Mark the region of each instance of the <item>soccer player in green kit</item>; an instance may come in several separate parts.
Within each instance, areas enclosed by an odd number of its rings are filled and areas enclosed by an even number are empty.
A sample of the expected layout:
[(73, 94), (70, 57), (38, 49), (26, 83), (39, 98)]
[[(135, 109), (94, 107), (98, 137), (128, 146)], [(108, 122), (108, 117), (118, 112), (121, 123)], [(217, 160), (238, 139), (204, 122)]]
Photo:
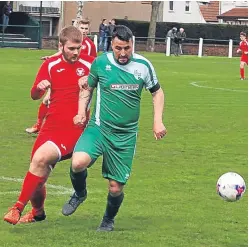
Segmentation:
[(107, 206), (101, 223), (97, 230), (100, 231), (112, 231), (114, 228), (114, 219), (120, 207), (124, 197), (123, 188), (129, 178), (136, 145), (138, 122), (140, 111), (140, 107), (141, 93), (144, 87), (152, 93), (154, 108), (154, 121), (153, 130), (155, 138), (158, 140), (164, 137), (167, 132), (162, 120), (164, 107), (164, 94), (158, 82), (153, 66), (147, 59), (140, 55), (132, 53), (133, 42), (131, 30), (125, 26), (117, 25), (114, 30), (112, 37), (112, 46), (113, 52), (105, 53), (95, 59), (91, 67), (90, 74), (87, 80), (83, 78), (79, 84), (84, 88), (88, 88), (88, 90), (82, 90), (81, 100), (85, 102), (79, 106), (78, 119), (78, 124), (83, 124), (86, 119), (86, 110), (95, 87), (97, 90), (97, 97), (94, 111), (88, 124), (84, 132), (79, 139), (74, 150), (70, 172), (71, 181), (75, 191), (70, 200), (63, 206), (62, 213), (67, 216), (73, 213), (77, 208), (87, 197), (86, 183), (87, 173), (87, 167), (91, 166), (101, 154), (103, 156), (102, 171), (103, 177), (109, 180), (109, 192), (107, 198)]

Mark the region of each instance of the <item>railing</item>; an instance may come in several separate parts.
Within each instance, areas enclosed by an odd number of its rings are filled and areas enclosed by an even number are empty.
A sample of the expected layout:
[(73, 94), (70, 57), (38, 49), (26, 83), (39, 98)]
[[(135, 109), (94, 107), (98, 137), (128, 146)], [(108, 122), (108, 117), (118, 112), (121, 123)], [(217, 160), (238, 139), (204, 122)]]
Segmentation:
[[(1, 47), (11, 46), (18, 47), (18, 43), (24, 42), (28, 42), (33, 43), (33, 46), (38, 46), (36, 47), (37, 49), (40, 45), (40, 26), (32, 25), (8, 25), (8, 30), (14, 30), (11, 32), (5, 33), (4, 27), (6, 27), (4, 25), (0, 24), (0, 47)], [(37, 43), (37, 45), (34, 44)]]
[[(200, 57), (204, 56), (203, 48), (210, 48), (223, 49), (222, 54), (222, 56), (226, 56), (226, 55), (230, 58), (236, 55), (236, 51), (235, 51), (238, 46), (240, 41), (239, 40), (235, 40), (229, 39), (230, 40), (208, 39), (204, 39), (202, 38), (198, 39), (186, 38), (183, 42), (183, 46), (188, 47), (196, 47), (195, 51), (191, 51), (193, 52), (187, 54), (196, 55)], [(150, 50), (148, 51), (164, 52), (166, 56), (170, 56), (172, 48), (171, 46), (172, 42), (173, 41), (169, 38), (149, 37), (137, 37), (133, 36), (133, 51), (141, 51)], [(155, 41), (155, 49), (147, 49), (147, 41), (154, 39)], [(95, 34), (93, 39), (97, 50), (98, 50), (98, 42), (99, 38), (97, 34)], [(213, 50), (212, 54), (207, 54), (210, 55), (215, 55)], [(219, 55), (218, 53), (217, 51), (217, 55)]]

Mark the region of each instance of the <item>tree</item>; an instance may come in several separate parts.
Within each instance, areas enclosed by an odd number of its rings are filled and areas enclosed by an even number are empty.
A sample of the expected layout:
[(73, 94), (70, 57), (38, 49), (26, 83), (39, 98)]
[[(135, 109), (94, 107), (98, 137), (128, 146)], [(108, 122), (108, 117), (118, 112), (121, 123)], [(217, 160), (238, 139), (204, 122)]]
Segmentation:
[(76, 19), (73, 25), (77, 27), (78, 23), (78, 20), (82, 19), (82, 15), (84, 3), (84, 1), (77, 1), (77, 10)]
[(151, 14), (150, 22), (148, 34), (148, 37), (152, 37), (151, 38), (147, 40), (147, 51), (154, 51), (155, 41), (156, 26), (158, 14), (160, 5), (162, 1), (152, 1), (151, 3), (152, 7)]

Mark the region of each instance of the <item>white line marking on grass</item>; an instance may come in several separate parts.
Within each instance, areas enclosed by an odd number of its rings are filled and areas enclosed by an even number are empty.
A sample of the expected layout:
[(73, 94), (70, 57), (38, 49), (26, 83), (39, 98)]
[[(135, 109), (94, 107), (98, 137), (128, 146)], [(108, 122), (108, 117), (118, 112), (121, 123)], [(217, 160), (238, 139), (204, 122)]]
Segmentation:
[[(63, 186), (59, 185), (46, 184), (47, 188), (55, 189), (58, 191), (54, 192), (49, 192), (49, 194), (57, 195), (70, 194), (73, 192), (73, 189), (70, 189)], [(23, 182), (23, 179), (7, 177), (2, 176), (1, 175), (0, 180), (6, 181), (19, 182)], [(0, 192), (0, 194), (10, 194), (19, 193), (20, 191), (19, 192), (15, 191), (8, 191), (4, 192)]]
[[(56, 191), (48, 191), (47, 194), (52, 195), (69, 195), (73, 192), (70, 193), (66, 191), (67, 192), (59, 191), (54, 192)], [(21, 192), (19, 191), (2, 191), (4, 192), (0, 192), (0, 195), (6, 195), (13, 194), (17, 195)]]
[(237, 92), (241, 92), (246, 93), (249, 91), (243, 90), (232, 89), (226, 88), (218, 88), (206, 86), (198, 85), (197, 83), (199, 82), (191, 82), (190, 84), (193, 86), (201, 88), (205, 88), (217, 90), (228, 91)]

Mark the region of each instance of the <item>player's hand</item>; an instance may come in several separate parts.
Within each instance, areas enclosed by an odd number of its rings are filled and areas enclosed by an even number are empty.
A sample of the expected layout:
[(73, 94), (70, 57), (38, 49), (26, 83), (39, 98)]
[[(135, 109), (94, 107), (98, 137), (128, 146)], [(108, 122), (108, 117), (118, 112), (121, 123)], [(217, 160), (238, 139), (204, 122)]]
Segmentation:
[(47, 80), (42, 80), (39, 84), (38, 82), (37, 89), (42, 91), (43, 90), (44, 91), (51, 87), (51, 83)]
[(78, 84), (80, 88), (80, 89), (84, 89), (87, 90), (88, 88), (88, 76), (84, 76), (82, 77), (78, 80)]
[(78, 115), (78, 113), (73, 119), (74, 124), (78, 126), (83, 127), (85, 126), (88, 120), (86, 116), (82, 115)]
[(241, 51), (241, 49), (237, 49), (237, 53), (240, 53)]
[(155, 139), (158, 140), (162, 139), (167, 133), (167, 132), (166, 128), (162, 122), (156, 123), (158, 122), (154, 123), (154, 125), (153, 130)]
[(247, 50), (246, 52), (245, 50), (244, 54), (248, 54)]
[(41, 57), (41, 60), (46, 60), (50, 58), (50, 56), (45, 56)]

